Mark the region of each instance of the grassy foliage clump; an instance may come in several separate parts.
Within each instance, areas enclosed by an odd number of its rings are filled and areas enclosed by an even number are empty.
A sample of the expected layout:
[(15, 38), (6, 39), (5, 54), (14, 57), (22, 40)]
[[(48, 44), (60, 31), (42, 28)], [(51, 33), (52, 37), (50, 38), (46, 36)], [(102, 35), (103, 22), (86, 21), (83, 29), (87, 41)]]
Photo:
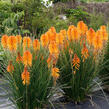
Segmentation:
[(42, 108), (49, 104), (49, 100), (53, 94), (54, 91), (53, 88), (54, 85), (51, 71), (52, 67), (49, 67), (48, 69), (48, 65), (47, 61), (49, 54), (41, 45), (40, 47), (40, 43), (36, 38), (32, 43), (32, 40), (28, 37), (24, 37), (22, 43), (22, 37), (18, 35), (18, 36), (9, 36), (4, 35), (1, 40), (2, 45), (4, 49), (4, 53), (5, 59), (4, 61), (5, 69), (7, 69), (7, 71), (3, 69), (4, 72), (2, 73), (6, 79), (7, 81), (8, 79), (9, 86), (12, 93), (12, 97), (10, 98), (17, 108), (22, 109), (29, 109)]
[(109, 42), (108, 40), (106, 47), (104, 51), (104, 57), (100, 64), (101, 67), (99, 72), (101, 80), (102, 80), (104, 85), (106, 89), (108, 89), (109, 83)]
[(106, 29), (106, 26), (101, 26), (100, 29), (95, 32), (92, 28), (88, 29), (88, 27), (83, 21), (79, 21), (77, 25), (77, 26), (72, 25), (68, 27), (67, 31), (64, 29), (57, 33), (55, 28), (51, 27), (47, 32), (41, 35), (40, 40), (38, 39), (34, 39), (34, 40), (29, 37), (26, 36), (22, 38), (20, 35), (15, 36), (11, 36), (3, 35), (1, 39), (1, 43), (3, 48), (3, 52), (5, 57), (4, 64), (7, 71), (3, 72), (3, 74), (8, 81), (12, 94), (11, 100), (18, 108), (25, 109), (43, 108), (49, 103), (51, 103), (51, 99), (50, 99), (57, 88), (57, 83), (61, 84), (63, 87), (64, 95), (68, 98), (72, 100), (77, 103), (78, 102), (85, 100), (87, 95), (93, 93), (93, 89), (96, 86), (94, 80), (98, 76), (99, 61), (101, 57), (103, 60), (102, 54), (104, 53), (102, 52), (106, 44), (107, 44), (108, 36)]
[[(72, 99), (75, 102), (79, 102), (85, 100), (88, 95), (93, 92), (93, 89), (96, 85), (94, 81), (98, 74), (99, 61), (99, 57), (103, 59), (102, 53), (103, 47), (103, 42), (107, 43), (106, 42), (108, 38), (105, 26), (101, 26), (100, 30), (99, 30), (96, 32), (91, 28), (88, 30), (87, 26), (82, 22), (79, 22), (77, 26), (78, 27), (70, 26), (67, 32), (66, 40), (68, 41), (68, 45), (66, 49), (62, 49), (60, 52), (59, 60), (58, 61), (58, 65), (60, 69), (60, 83), (64, 85), (63, 89), (65, 93), (65, 95), (68, 99)], [(104, 33), (106, 34), (101, 34)]]

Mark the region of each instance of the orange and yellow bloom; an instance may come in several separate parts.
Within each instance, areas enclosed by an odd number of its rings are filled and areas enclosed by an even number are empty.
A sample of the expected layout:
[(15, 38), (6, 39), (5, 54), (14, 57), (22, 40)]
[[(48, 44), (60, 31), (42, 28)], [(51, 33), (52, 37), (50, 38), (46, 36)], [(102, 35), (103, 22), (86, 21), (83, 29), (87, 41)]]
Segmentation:
[(64, 28), (64, 30), (60, 30), (60, 32), (64, 37), (65, 40), (67, 36), (67, 32)]
[(108, 39), (108, 34), (106, 30), (106, 25), (105, 27), (104, 25), (100, 27), (101, 36), (103, 41), (107, 41)]
[(7, 67), (7, 71), (11, 73), (12, 72), (14, 71), (14, 67), (11, 60), (10, 62), (9, 60), (9, 63)]
[(71, 30), (71, 34), (72, 40), (76, 41), (80, 39), (80, 34), (77, 28), (75, 27)]
[(76, 53), (75, 52), (74, 57), (72, 63), (74, 68), (78, 70), (79, 70), (80, 64), (80, 60)]
[(72, 25), (70, 26), (69, 27), (67, 31), (68, 39), (70, 41), (74, 40), (72, 38), (71, 32), (73, 28), (76, 28), (74, 27), (76, 26)]
[(17, 41), (15, 36), (9, 36), (8, 40), (7, 41), (9, 50), (12, 51), (16, 51), (17, 49)]
[(33, 42), (33, 47), (34, 51), (40, 50), (40, 44), (39, 40), (35, 39)]
[(27, 67), (25, 67), (23, 73), (22, 71), (21, 77), (23, 81), (23, 85), (29, 85), (30, 83), (30, 74), (27, 69)]
[(88, 41), (89, 45), (92, 45), (93, 44), (93, 40), (94, 40), (96, 34), (94, 30), (91, 28), (87, 31), (86, 35), (87, 39), (87, 43)]
[(85, 35), (88, 29), (87, 25), (82, 21), (79, 21), (77, 25), (77, 27), (81, 35)]
[(95, 35), (93, 42), (93, 45), (96, 50), (98, 50), (102, 49), (103, 45), (103, 40), (102, 39), (100, 30), (99, 29), (96, 33), (96, 37)]
[(63, 45), (64, 39), (64, 35), (63, 37), (62, 33), (58, 33), (56, 36), (56, 43), (59, 45)]
[(32, 42), (30, 38), (28, 37), (24, 37), (23, 40), (23, 48), (25, 49), (26, 48), (30, 48)]
[(5, 49), (8, 48), (8, 41), (7, 43), (8, 39), (8, 36), (7, 35), (3, 35), (1, 39), (1, 43), (4, 49), (5, 47)]
[(81, 52), (82, 56), (81, 56), (83, 59), (83, 63), (85, 60), (86, 59), (89, 57), (89, 53), (88, 49), (84, 43), (83, 48)]
[(20, 44), (21, 44), (22, 40), (22, 39), (21, 35), (16, 35), (17, 43)]
[(56, 81), (59, 77), (60, 76), (59, 73), (60, 72), (58, 68), (54, 67), (53, 69), (52, 67), (52, 76), (54, 80), (54, 85), (56, 85)]
[(59, 54), (59, 50), (57, 44), (54, 42), (53, 42), (49, 44), (49, 50), (50, 54)]
[(23, 57), (23, 63), (25, 66), (29, 66), (27, 65), (32, 66), (32, 53), (31, 55), (30, 50), (29, 52), (28, 50), (24, 52)]
[(41, 43), (43, 47), (47, 47), (49, 42), (48, 35), (44, 34), (42, 35), (41, 36)]

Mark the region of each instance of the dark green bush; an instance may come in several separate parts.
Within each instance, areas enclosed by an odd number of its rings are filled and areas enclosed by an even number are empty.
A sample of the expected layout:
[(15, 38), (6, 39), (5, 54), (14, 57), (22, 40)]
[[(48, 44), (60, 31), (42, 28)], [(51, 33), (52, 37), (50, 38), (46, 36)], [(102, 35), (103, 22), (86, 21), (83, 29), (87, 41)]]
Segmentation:
[(73, 24), (77, 24), (78, 21), (83, 20), (85, 22), (87, 22), (89, 17), (89, 16), (88, 12), (84, 11), (81, 7), (77, 7), (76, 9), (69, 9), (65, 10), (66, 14), (67, 18), (68, 16), (69, 21), (73, 23)]

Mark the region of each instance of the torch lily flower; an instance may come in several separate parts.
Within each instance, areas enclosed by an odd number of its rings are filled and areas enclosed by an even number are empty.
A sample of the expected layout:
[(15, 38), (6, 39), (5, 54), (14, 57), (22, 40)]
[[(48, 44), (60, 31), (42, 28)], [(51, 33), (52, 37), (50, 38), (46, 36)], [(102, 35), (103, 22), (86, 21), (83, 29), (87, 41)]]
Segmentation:
[(34, 51), (40, 50), (40, 43), (36, 38), (33, 42), (33, 47)]
[(87, 43), (88, 41), (89, 45), (92, 45), (93, 44), (93, 40), (94, 40), (96, 34), (94, 30), (91, 28), (87, 31), (86, 35), (87, 37)]
[(32, 40), (31, 42), (31, 39), (28, 37), (24, 37), (23, 40), (23, 46), (24, 50), (26, 47), (29, 48), (30, 48)]
[(17, 49), (17, 41), (15, 36), (9, 36), (7, 43), (8, 43), (8, 47), (10, 51), (16, 51)]
[(8, 37), (7, 35), (3, 35), (1, 39), (1, 43), (4, 49), (5, 47), (5, 49), (8, 48), (8, 43), (7, 45)]
[(80, 60), (76, 53), (75, 52), (74, 57), (72, 63), (74, 68), (78, 70), (79, 70), (80, 64)]
[(23, 62), (25, 66), (29, 66), (27, 65), (32, 66), (32, 55), (28, 50), (24, 52), (23, 57)]
[(12, 72), (14, 71), (14, 67), (11, 60), (10, 62), (9, 60), (9, 63), (7, 67), (7, 71), (11, 73)]
[(22, 71), (21, 77), (23, 81), (23, 85), (29, 85), (30, 83), (30, 74), (27, 69), (27, 67), (25, 67), (23, 73)]
[(41, 43), (43, 47), (47, 47), (49, 42), (48, 35), (47, 34), (43, 34), (42, 36), (41, 34)]
[(56, 85), (56, 81), (59, 77), (60, 76), (59, 73), (59, 69), (55, 67), (53, 68), (52, 69), (52, 76), (54, 80), (54, 85)]
[(21, 35), (16, 35), (17, 43), (20, 44), (21, 44), (22, 40), (22, 39)]

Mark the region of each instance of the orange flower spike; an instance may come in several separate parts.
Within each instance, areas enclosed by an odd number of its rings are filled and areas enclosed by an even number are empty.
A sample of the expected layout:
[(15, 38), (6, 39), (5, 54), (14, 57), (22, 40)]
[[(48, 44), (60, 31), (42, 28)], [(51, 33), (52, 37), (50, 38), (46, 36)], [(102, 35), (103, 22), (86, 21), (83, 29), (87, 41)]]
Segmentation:
[(69, 27), (67, 31), (68, 39), (70, 41), (72, 41), (72, 37), (71, 32), (73, 28), (76, 28), (74, 27), (76, 26), (73, 25), (69, 26)]
[(47, 60), (48, 67), (49, 69), (52, 61), (52, 56), (50, 55)]
[(51, 74), (54, 80), (54, 85), (56, 85), (56, 81), (59, 77), (60, 76), (59, 73), (60, 72), (58, 68), (54, 67), (53, 69), (52, 67), (52, 74)]
[(79, 30), (81, 35), (85, 35), (85, 34), (88, 29), (87, 25), (82, 21), (79, 21), (77, 25), (78, 30)]
[(17, 41), (15, 36), (9, 36), (7, 43), (8, 41), (8, 47), (10, 51), (16, 51), (17, 47)]
[(58, 33), (56, 36), (56, 43), (59, 45), (63, 45), (64, 37), (61, 33)]
[(33, 47), (34, 51), (40, 50), (40, 44), (39, 40), (35, 39), (33, 42)]
[(86, 59), (89, 57), (89, 53), (87, 48), (85, 44), (82, 46), (84, 46), (81, 52), (82, 56), (81, 56), (83, 59), (83, 63), (85, 60)]
[(93, 43), (93, 39), (94, 39), (96, 34), (94, 30), (91, 28), (87, 31), (86, 36), (87, 34), (87, 40), (90, 45), (94, 44)]
[(71, 31), (72, 40), (75, 40), (76, 41), (80, 39), (80, 34), (77, 28), (75, 26)]
[(49, 30), (50, 32), (55, 33), (56, 33), (56, 31), (55, 27), (51, 27)]
[(64, 28), (64, 30), (60, 30), (60, 32), (63, 36), (65, 40), (67, 36), (67, 32)]
[(46, 32), (45, 35), (47, 35), (49, 43), (53, 41), (56, 41), (56, 33), (54, 33), (50, 31)]
[(28, 66), (32, 66), (32, 55), (28, 50), (24, 52), (23, 57), (23, 62), (25, 66), (30, 65)]
[(106, 27), (107, 26), (104, 25), (100, 26), (100, 30), (106, 31)]
[(22, 71), (21, 77), (23, 81), (23, 85), (29, 85), (30, 83), (30, 74), (27, 69), (27, 67), (25, 67), (23, 73)]
[(54, 67), (53, 69), (52, 67), (52, 77), (56, 78), (57, 80), (59, 77), (59, 72), (60, 72), (58, 68)]
[(49, 45), (49, 50), (50, 54), (58, 54), (59, 52), (59, 50), (57, 44), (55, 42), (51, 42)]
[(73, 66), (74, 68), (75, 66), (75, 69), (79, 70), (80, 64), (80, 60), (78, 56), (76, 55), (78, 54), (74, 54), (74, 57), (72, 62)]
[(43, 34), (41, 37), (41, 43), (43, 47), (47, 47), (49, 42), (48, 35), (47, 34)]
[(101, 36), (103, 40), (103, 41), (107, 41), (108, 39), (108, 34), (106, 30), (106, 25), (105, 27), (104, 25), (100, 27), (101, 35)]
[(49, 40), (50, 42), (55, 41), (56, 41), (56, 33), (50, 33)]
[(5, 47), (5, 50), (8, 46), (8, 42), (7, 44), (8, 38), (8, 36), (7, 35), (3, 35), (1, 39), (1, 43), (4, 49)]
[(16, 37), (18, 45), (19, 44), (21, 44), (22, 40), (22, 39), (21, 35), (17, 35)]
[(21, 57), (20, 53), (19, 51), (16, 59), (16, 63), (17, 62), (19, 63), (23, 61), (22, 56)]
[(9, 60), (9, 63), (7, 67), (7, 71), (11, 73), (12, 72), (14, 71), (14, 67), (11, 60), (10, 62)]
[(102, 39), (100, 30), (99, 29), (96, 33), (96, 35), (93, 41), (93, 45), (96, 50), (102, 49), (103, 45), (103, 40)]
[(25, 47), (30, 48), (32, 42), (30, 38), (28, 37), (24, 37), (23, 40), (23, 48), (27, 48)]

